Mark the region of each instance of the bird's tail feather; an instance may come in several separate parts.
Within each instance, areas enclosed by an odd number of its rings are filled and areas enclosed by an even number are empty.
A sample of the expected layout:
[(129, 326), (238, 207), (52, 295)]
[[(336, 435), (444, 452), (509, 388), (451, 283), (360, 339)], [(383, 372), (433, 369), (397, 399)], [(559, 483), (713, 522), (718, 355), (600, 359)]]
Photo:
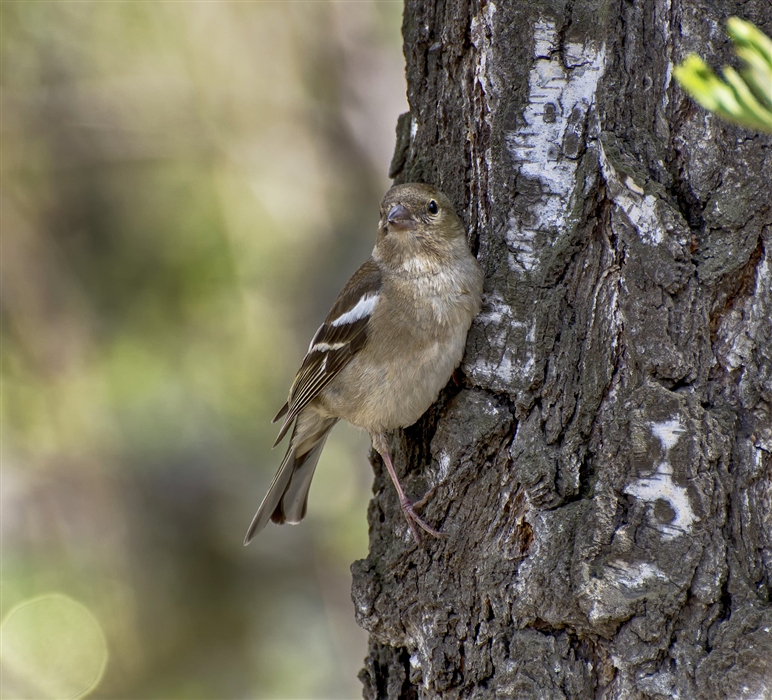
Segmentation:
[(293, 471), (292, 476), (283, 494), (280, 505), (276, 510), (271, 518), (274, 522), (296, 524), (300, 522), (306, 514), (308, 495), (312, 479), (319, 459), (329, 433), (328, 429), (322, 436), (317, 444), (298, 461)]
[(299, 424), (295, 426), (288, 450), (268, 490), (249, 527), (244, 542), (245, 546), (266, 526), (269, 520), (279, 523), (287, 523), (295, 524), (301, 521), (306, 512), (308, 494), (313, 474), (330, 431), (337, 421), (336, 419), (324, 419), (312, 435), (299, 435)]

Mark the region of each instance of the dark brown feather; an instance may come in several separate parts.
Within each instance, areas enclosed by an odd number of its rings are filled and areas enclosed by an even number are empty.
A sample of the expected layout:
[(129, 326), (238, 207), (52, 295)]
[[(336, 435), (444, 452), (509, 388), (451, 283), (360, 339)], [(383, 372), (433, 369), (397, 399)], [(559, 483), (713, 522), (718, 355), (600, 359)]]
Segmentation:
[[(324, 322), (316, 332), (290, 389), (288, 401), (273, 421), (285, 417), (274, 446), (281, 441), (298, 415), (337, 375), (357, 352), (366, 344), (369, 316), (338, 325), (332, 325), (336, 320), (356, 307), (361, 300), (368, 295), (379, 294), (381, 283), (381, 273), (376, 263), (370, 258), (356, 271), (342, 291)], [(313, 349), (319, 345), (336, 346), (342, 344), (340, 348), (317, 350)]]

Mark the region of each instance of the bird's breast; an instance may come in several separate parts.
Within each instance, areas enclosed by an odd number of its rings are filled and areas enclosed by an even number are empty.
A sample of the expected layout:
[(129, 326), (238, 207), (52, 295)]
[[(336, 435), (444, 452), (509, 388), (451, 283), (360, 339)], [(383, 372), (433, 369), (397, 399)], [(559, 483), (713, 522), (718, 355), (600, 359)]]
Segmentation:
[(369, 327), (366, 345), (328, 386), (319, 400), (328, 412), (370, 432), (391, 430), (413, 424), (435, 400), (463, 356), (468, 329), (477, 310), (475, 299), (466, 299), (464, 290), (440, 280), (438, 285), (424, 285), (418, 289), (406, 289), (382, 296)]

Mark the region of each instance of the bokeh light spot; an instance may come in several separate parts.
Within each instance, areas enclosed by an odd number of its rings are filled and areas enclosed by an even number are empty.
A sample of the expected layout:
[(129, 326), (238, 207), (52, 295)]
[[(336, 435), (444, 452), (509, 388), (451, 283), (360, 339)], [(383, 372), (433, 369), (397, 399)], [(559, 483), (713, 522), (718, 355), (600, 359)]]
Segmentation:
[(15, 697), (63, 699), (82, 698), (95, 689), (104, 674), (108, 657), (106, 640), (99, 621), (87, 607), (67, 596), (56, 593), (32, 598), (17, 605), (7, 614), (0, 627), (0, 660), (4, 672), (9, 674)]

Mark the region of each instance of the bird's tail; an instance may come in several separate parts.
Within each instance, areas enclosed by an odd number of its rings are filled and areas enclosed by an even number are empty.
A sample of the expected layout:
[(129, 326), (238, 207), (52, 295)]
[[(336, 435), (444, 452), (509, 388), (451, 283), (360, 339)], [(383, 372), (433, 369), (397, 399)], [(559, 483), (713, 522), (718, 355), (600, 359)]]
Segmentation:
[(244, 541), (245, 546), (265, 527), (269, 520), (279, 524), (287, 523), (298, 524), (306, 514), (309, 489), (316, 466), (330, 431), (338, 419), (323, 418), (305, 411), (299, 416), (293, 431), (289, 447), (263, 501), (255, 514)]

